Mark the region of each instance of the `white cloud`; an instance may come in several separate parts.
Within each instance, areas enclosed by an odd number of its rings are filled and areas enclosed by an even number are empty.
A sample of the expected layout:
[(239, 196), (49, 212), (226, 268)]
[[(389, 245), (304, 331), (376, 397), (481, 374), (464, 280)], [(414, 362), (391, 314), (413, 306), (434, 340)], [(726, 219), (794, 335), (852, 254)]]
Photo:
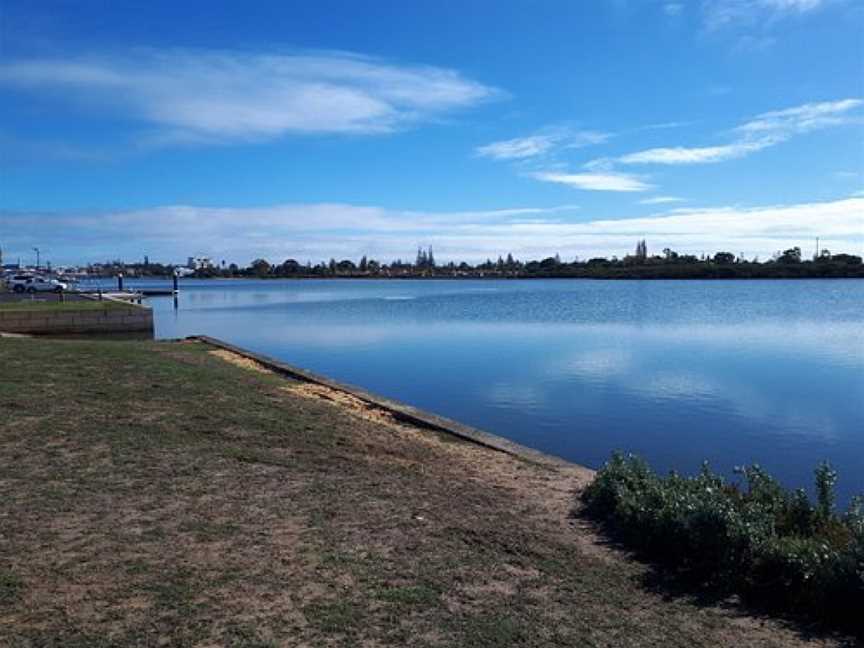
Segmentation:
[(478, 147), (475, 151), (478, 156), (501, 160), (523, 159), (540, 156), (557, 149), (572, 149), (602, 143), (610, 137), (608, 133), (586, 130), (576, 131), (564, 128), (550, 128), (543, 132), (528, 136), (495, 142)]
[[(714, 163), (743, 157), (788, 140), (793, 136), (827, 128), (860, 121), (860, 117), (854, 117), (847, 114), (863, 105), (861, 99), (844, 99), (836, 101), (810, 103), (787, 109), (768, 112), (758, 115), (732, 130), (740, 139), (729, 144), (704, 147), (659, 147), (624, 155), (614, 160), (623, 164), (651, 164), (674, 165)], [(588, 164), (597, 165), (603, 163), (609, 169), (610, 159), (601, 159)]]
[(294, 204), (257, 208), (209, 208), (181, 206), (99, 213), (0, 212), (5, 228), (4, 252), (7, 258), (27, 257), (35, 244), (56, 264), (121, 257), (134, 260), (148, 253), (153, 260), (180, 261), (194, 253), (246, 263), (259, 256), (278, 262), (290, 257), (315, 261), (333, 257), (357, 259), (362, 253), (384, 260), (411, 257), (418, 244), (432, 244), (439, 260), (481, 260), (510, 252), (521, 258), (542, 258), (558, 252), (563, 258), (620, 255), (631, 252), (636, 240), (646, 237), (652, 251), (668, 247), (687, 253), (711, 253), (721, 250), (766, 258), (776, 251), (794, 246), (805, 247), (817, 237), (832, 251), (860, 254), (864, 248), (864, 198), (848, 198), (837, 201), (747, 208), (729, 207), (673, 210), (646, 217), (578, 221), (571, 206), (454, 212), (402, 211), (346, 204)]
[(776, 138), (780, 137), (785, 138), (795, 135), (849, 123), (853, 120), (848, 116), (849, 112), (859, 107), (864, 103), (861, 99), (851, 98), (835, 101), (810, 103), (787, 109), (766, 112), (759, 115), (738, 127), (734, 130), (749, 136), (767, 134)]
[(707, 29), (714, 30), (738, 24), (751, 25), (770, 19), (777, 19), (792, 15), (802, 15), (821, 8), (826, 4), (826, 0), (703, 0), (704, 23)]
[(541, 155), (552, 149), (556, 143), (555, 137), (547, 135), (537, 135), (495, 142), (476, 148), (477, 155), (501, 160), (526, 158)]
[(706, 147), (662, 147), (645, 150), (620, 157), (618, 161), (624, 164), (659, 164), (670, 165), (710, 163), (743, 157), (751, 153), (770, 146), (774, 142), (766, 139), (755, 142), (740, 142), (729, 145)]
[(121, 118), (137, 120), (158, 128), (158, 141), (216, 142), (272, 138), (294, 133), (384, 133), (474, 105), (499, 93), (454, 71), (435, 67), (401, 65), (363, 56), (331, 52), (292, 55), (181, 50), (160, 51), (140, 50), (126, 56), (107, 56), (99, 58), (18, 61), (0, 65), (0, 83), (53, 94), (63, 101), (77, 100), (85, 109), (111, 111)]
[(816, 9), (825, 4), (824, 0), (757, 0), (757, 4), (761, 5), (768, 8), (780, 11), (790, 11), (802, 13)]
[(682, 202), (686, 202), (686, 199), (680, 197), (672, 196), (657, 196), (655, 197), (647, 198), (640, 201), (639, 200), (639, 204), (649, 205), (677, 203)]
[(663, 5), (664, 12), (670, 16), (677, 16), (683, 11), (684, 7), (683, 3), (677, 2), (668, 2)]
[(563, 184), (578, 189), (596, 191), (629, 192), (645, 191), (654, 188), (649, 184), (644, 182), (635, 176), (621, 173), (604, 173), (594, 172), (573, 174), (569, 173), (547, 172), (538, 172), (530, 175), (536, 179), (547, 182)]
[(651, 124), (633, 129), (637, 131), (644, 130), (663, 130), (682, 127), (691, 125), (696, 122), (690, 121), (671, 121), (669, 122), (664, 122)]

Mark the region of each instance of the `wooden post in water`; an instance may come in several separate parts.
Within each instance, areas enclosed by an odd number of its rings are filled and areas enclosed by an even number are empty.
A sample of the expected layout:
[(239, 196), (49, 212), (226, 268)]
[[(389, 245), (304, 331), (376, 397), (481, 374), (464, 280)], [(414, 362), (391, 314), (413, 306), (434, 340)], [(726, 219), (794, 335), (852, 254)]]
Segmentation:
[(179, 271), (175, 269), (173, 273), (173, 305), (175, 312), (178, 308), (179, 279)]

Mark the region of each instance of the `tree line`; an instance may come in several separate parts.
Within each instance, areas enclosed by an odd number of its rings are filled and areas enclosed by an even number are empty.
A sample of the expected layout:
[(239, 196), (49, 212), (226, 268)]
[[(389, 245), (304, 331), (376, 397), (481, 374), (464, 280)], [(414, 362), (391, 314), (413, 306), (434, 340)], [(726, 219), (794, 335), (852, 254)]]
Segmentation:
[[(223, 261), (206, 268), (199, 268), (192, 276), (200, 278), (235, 277), (258, 278), (587, 278), (628, 279), (682, 279), (864, 277), (862, 257), (849, 254), (833, 254), (827, 249), (806, 260), (799, 246), (777, 252), (770, 258), (760, 262), (758, 257), (750, 259), (727, 251), (720, 251), (712, 255), (696, 255), (679, 253), (669, 248), (663, 249), (661, 254), (649, 254), (646, 240), (639, 240), (633, 253), (620, 258), (615, 256), (564, 261), (557, 255), (538, 260), (522, 261), (510, 254), (475, 264), (456, 262), (437, 263), (432, 248), (419, 248), (414, 260), (383, 262), (363, 256), (357, 262), (347, 259), (302, 263), (292, 257), (276, 264), (260, 257), (244, 267)], [(159, 264), (124, 264), (119, 261), (101, 265), (95, 271), (109, 274), (116, 271), (149, 276), (170, 276), (176, 266)]]

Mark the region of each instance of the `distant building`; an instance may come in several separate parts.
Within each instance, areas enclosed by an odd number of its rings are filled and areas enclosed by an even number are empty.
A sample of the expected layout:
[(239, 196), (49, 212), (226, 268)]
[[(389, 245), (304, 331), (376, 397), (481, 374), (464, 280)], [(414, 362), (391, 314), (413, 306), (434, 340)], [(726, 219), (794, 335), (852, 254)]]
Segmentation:
[(187, 265), (186, 267), (192, 270), (205, 270), (214, 267), (212, 260), (208, 257), (193, 257), (189, 256), (187, 260)]

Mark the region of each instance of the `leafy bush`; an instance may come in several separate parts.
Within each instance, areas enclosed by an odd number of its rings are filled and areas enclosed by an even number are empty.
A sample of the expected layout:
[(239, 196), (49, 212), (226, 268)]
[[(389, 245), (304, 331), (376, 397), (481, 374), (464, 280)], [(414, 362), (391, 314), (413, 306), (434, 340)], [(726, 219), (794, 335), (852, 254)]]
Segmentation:
[(605, 522), (622, 541), (646, 555), (703, 583), (735, 591), (754, 603), (856, 628), (859, 633), (864, 631), (864, 497), (855, 498), (846, 513), (838, 514), (835, 509), (837, 473), (824, 463), (815, 469), (817, 501), (812, 504), (803, 489), (788, 491), (757, 465), (739, 469), (743, 483), (728, 482), (704, 465), (698, 476), (686, 477), (673, 473), (661, 478), (641, 458), (615, 453), (581, 495), (587, 514)]

